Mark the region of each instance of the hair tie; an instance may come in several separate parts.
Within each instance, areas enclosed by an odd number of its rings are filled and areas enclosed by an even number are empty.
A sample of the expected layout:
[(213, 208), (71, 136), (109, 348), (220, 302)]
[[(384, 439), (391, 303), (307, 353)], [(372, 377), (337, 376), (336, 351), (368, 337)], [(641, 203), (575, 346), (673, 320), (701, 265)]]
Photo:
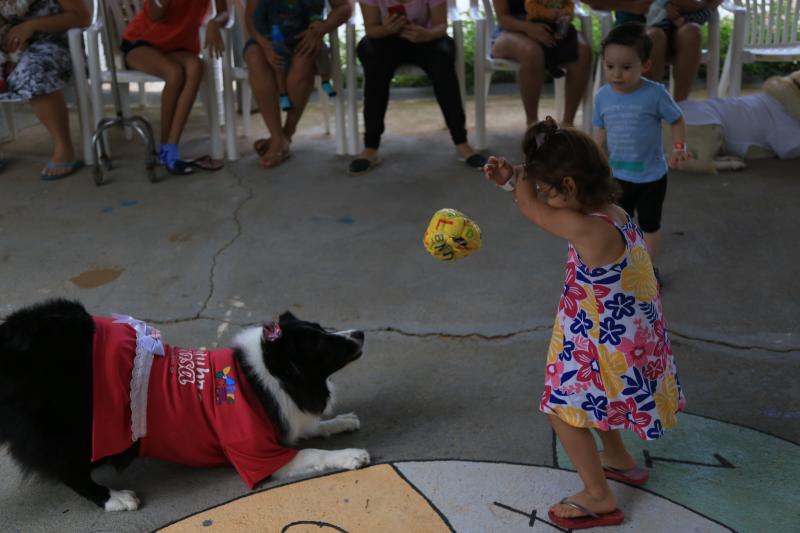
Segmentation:
[(273, 322), (263, 325), (262, 332), (262, 341), (267, 342), (274, 342), (281, 338), (282, 334), (282, 330), (279, 324), (273, 321)]
[(543, 145), (546, 140), (548, 136), (548, 132), (541, 132), (536, 135), (535, 140), (538, 149)]

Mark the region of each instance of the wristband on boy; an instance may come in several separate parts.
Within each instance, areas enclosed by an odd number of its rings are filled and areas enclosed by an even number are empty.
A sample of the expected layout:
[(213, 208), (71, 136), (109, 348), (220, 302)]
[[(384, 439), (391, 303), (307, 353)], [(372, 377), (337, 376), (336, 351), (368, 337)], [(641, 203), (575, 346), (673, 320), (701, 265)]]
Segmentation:
[(686, 143), (681, 142), (677, 142), (673, 144), (673, 151), (676, 152), (687, 152), (687, 148)]

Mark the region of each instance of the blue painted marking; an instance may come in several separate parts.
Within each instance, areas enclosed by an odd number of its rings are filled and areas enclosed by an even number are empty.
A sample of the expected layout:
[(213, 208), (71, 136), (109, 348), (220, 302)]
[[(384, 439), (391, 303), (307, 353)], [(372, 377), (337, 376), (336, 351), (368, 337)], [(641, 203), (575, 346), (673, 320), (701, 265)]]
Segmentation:
[[(644, 442), (631, 431), (622, 431), (623, 441), (639, 464), (649, 462), (650, 478), (645, 488), (716, 520), (735, 530), (745, 532), (778, 531), (797, 531), (797, 525), (800, 520), (800, 491), (795, 490), (800, 477), (800, 446), (796, 444), (753, 429), (704, 417), (680, 413), (677, 427), (668, 430), (659, 440)], [(559, 466), (570, 469), (574, 468), (559, 441), (556, 452)]]
[(115, 209), (112, 207), (106, 207), (102, 209), (101, 212), (106, 214), (110, 213)]
[(337, 223), (344, 224), (353, 224), (354, 220), (350, 217), (346, 216), (336, 220)]
[(120, 206), (124, 207), (128, 207), (135, 206), (139, 204), (139, 200), (124, 200), (120, 201)]

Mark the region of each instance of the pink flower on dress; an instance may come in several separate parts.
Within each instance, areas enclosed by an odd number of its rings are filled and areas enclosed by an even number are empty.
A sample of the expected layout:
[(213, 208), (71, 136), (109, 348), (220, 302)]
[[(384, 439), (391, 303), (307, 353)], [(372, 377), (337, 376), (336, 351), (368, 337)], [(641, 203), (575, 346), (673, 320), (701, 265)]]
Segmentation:
[(608, 295), (611, 291), (611, 287), (603, 285), (598, 285), (596, 284), (592, 286), (597, 306), (597, 310), (599, 314), (603, 314), (605, 311), (605, 307), (603, 301)]
[(573, 318), (576, 316), (579, 305), (579, 301), (586, 298), (587, 294), (583, 287), (576, 283), (576, 267), (574, 262), (570, 261), (567, 266), (562, 298), (560, 302), (559, 309), (564, 311), (568, 317)]
[(641, 320), (636, 320), (637, 327), (633, 340), (629, 337), (624, 337), (616, 348), (625, 355), (626, 361), (629, 367), (643, 368), (650, 362), (661, 358), (658, 349), (657, 342), (652, 330), (648, 327), (642, 327)]
[(600, 372), (597, 348), (593, 343), (588, 343), (588, 349), (580, 349), (573, 352), (574, 360), (581, 365), (577, 375), (578, 380), (584, 382), (592, 382), (600, 391), (605, 391)]
[(626, 399), (628, 400), (611, 402), (607, 412), (608, 416), (608, 421), (611, 426), (622, 426), (635, 432), (641, 439), (646, 439), (645, 430), (649, 425), (652, 419), (650, 414), (638, 411), (636, 403), (633, 398)]
[(549, 401), (552, 390), (551, 385), (546, 385), (544, 389), (540, 400), (539, 409), (542, 411), (548, 411), (547, 405)]
[(546, 366), (546, 374), (545, 379), (547, 384), (548, 382), (554, 389), (560, 386), (560, 381), (564, 366), (562, 361), (556, 361)]

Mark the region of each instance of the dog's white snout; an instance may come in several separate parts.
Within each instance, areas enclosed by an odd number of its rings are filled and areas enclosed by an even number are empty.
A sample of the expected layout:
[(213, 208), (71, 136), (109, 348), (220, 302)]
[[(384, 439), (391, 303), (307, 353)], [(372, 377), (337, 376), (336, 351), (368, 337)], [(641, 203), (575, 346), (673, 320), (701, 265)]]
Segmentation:
[(355, 341), (360, 345), (363, 345), (364, 340), (365, 336), (363, 331), (354, 329), (346, 330), (335, 332), (336, 335), (342, 336)]

